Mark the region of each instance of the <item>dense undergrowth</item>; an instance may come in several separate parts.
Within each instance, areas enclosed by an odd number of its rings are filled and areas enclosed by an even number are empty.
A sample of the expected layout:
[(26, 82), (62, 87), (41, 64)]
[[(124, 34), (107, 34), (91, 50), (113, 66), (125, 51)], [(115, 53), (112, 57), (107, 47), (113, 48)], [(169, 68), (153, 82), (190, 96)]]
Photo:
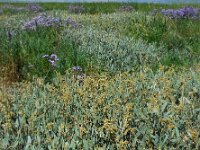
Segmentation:
[(1, 126), (2, 148), (12, 148), (16, 147), (20, 148), (39, 149), (43, 148), (54, 149), (60, 149), (64, 148), (73, 149), (89, 148), (96, 149), (100, 148), (105, 149), (130, 149), (147, 148), (145, 149), (156, 148), (195, 149), (199, 149), (199, 132), (200, 128), (199, 123), (200, 116), (199, 103), (199, 93), (200, 85), (199, 66), (190, 70), (183, 70), (179, 73), (175, 72), (173, 68), (165, 68), (161, 65), (158, 72), (155, 75), (150, 68), (145, 68), (139, 72), (128, 73), (126, 72), (110, 77), (107, 73), (100, 76), (89, 76), (84, 79), (84, 84), (80, 85), (78, 81), (73, 79), (71, 71), (67, 71), (65, 76), (58, 75), (53, 80), (52, 84), (45, 84), (44, 78), (35, 78), (33, 82), (22, 82), (9, 87), (2, 87), (1, 97), (1, 114), (0, 118)]
[(128, 6), (120, 3), (68, 4), (54, 4), (46, 3), (32, 6), (18, 3), (12, 6), (0, 4), (0, 106), (0, 149), (125, 149), (200, 149), (200, 143), (200, 107), (199, 103), (200, 95), (199, 57), (200, 53), (200, 19), (194, 18), (173, 19), (163, 15), (161, 11), (161, 7), (166, 9), (186, 7), (182, 5), (132, 4)]

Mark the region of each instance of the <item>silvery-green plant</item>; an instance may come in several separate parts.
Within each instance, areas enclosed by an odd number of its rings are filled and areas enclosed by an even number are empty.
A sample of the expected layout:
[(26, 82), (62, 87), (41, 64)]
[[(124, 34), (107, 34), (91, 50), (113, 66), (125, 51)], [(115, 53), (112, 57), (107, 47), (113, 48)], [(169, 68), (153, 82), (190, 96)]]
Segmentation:
[(152, 64), (156, 62), (159, 58), (159, 56), (155, 53), (157, 48), (153, 45), (148, 44), (144, 44), (144, 41), (132, 39), (128, 38), (124, 36), (118, 36), (114, 34), (116, 33), (108, 33), (104, 31), (99, 31), (92, 28), (93, 27), (87, 28), (85, 27), (84, 29), (76, 31), (74, 30), (66, 30), (65, 33), (65, 37), (70, 39), (77, 43), (78, 43), (78, 52), (80, 52), (84, 54), (91, 62), (88, 63), (93, 63), (109, 71), (116, 71), (131, 70), (132, 67), (137, 66), (148, 64)]
[[(89, 149), (90, 147), (115, 149), (119, 148), (128, 149), (140, 148), (149, 149), (153, 147), (157, 149), (160, 148), (171, 148), (178, 149), (182, 148), (191, 149), (198, 149), (199, 135), (200, 126), (199, 125), (199, 91), (200, 87), (199, 76), (199, 66), (193, 69), (185, 69), (179, 73), (175, 72), (174, 68), (166, 68), (162, 65), (157, 72), (153, 72), (150, 68), (144, 68), (139, 72), (135, 72), (129, 73), (127, 72), (116, 74), (110, 78), (108, 74), (102, 74), (95, 77), (89, 76), (84, 79), (84, 84), (80, 86), (74, 83), (69, 72), (62, 76), (58, 74), (53, 80), (52, 84), (45, 84), (43, 78), (34, 78), (32, 82), (24, 82), (5, 88), (0, 91), (0, 126), (1, 130), (0, 139), (0, 147), (5, 149), (10, 147), (22, 149), (24, 148), (51, 149), (63, 149), (67, 148), (76, 149)], [(75, 70), (81, 70), (77, 66)], [(1, 81), (0, 87), (3, 86)]]

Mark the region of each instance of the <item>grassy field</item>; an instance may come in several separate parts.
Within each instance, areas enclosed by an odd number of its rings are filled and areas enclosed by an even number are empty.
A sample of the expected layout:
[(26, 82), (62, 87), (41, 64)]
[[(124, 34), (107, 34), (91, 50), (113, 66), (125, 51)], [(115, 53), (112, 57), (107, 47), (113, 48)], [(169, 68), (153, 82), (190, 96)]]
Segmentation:
[(44, 3), (28, 5), (23, 3), (9, 4), (0, 3), (0, 138), (0, 149), (75, 149), (94, 150), (115, 149), (126, 150), (133, 149), (200, 149), (200, 143), (200, 55), (200, 14), (199, 5), (194, 5), (187, 6), (183, 4), (169, 5), (160, 4), (86, 3), (73, 4), (65, 3)]

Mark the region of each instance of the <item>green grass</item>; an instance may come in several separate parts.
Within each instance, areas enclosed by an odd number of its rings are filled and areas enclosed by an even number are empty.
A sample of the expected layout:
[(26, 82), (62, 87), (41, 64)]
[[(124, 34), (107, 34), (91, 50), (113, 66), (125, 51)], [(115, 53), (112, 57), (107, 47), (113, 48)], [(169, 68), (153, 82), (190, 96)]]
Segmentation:
[(199, 28), (200, 22), (195, 20), (171, 20), (158, 15), (154, 16), (148, 16), (144, 15), (141, 19), (133, 18), (126, 32), (128, 36), (137, 38), (141, 38), (149, 43), (157, 43), (155, 44), (159, 46), (163, 46), (169, 51), (165, 52), (168, 54), (162, 59), (164, 59), (163, 63), (166, 65), (170, 65), (174, 64), (182, 66), (186, 65), (187, 66), (191, 66), (193, 59), (195, 63), (199, 58), (200, 42), (200, 38), (199, 36), (200, 30)]

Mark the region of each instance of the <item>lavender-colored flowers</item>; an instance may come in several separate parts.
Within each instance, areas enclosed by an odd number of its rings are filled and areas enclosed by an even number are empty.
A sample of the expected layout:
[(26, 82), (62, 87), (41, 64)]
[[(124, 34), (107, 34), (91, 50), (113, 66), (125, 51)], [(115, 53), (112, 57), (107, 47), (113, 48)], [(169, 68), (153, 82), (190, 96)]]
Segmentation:
[(68, 6), (68, 11), (72, 13), (80, 14), (84, 12), (85, 10), (86, 9), (82, 6), (75, 5), (72, 5)]
[(76, 28), (78, 27), (78, 23), (74, 20), (73, 19), (72, 17), (68, 17), (65, 21), (66, 25), (70, 25), (71, 27)]
[(69, 25), (74, 28), (76, 28), (80, 25), (71, 17), (69, 17), (65, 20), (61, 20), (60, 18), (56, 17), (52, 17), (45, 15), (47, 14), (42, 13), (28, 21), (23, 24), (22, 28), (26, 29), (35, 30), (37, 26), (38, 27), (59, 27), (67, 25)]
[(32, 11), (37, 12), (42, 11), (44, 9), (38, 4), (27, 4), (26, 8), (28, 11)]
[(75, 66), (72, 68), (74, 72), (82, 72), (82, 68), (79, 66)]
[(53, 26), (56, 27), (61, 25), (61, 20), (62, 19), (58, 18), (47, 16), (45, 14), (41, 14), (36, 17), (24, 23), (23, 26), (24, 29), (30, 29), (32, 30), (37, 28), (35, 27), (43, 27), (41, 26), (49, 27)]
[(26, 29), (31, 29), (32, 30), (36, 28), (36, 21), (35, 20), (31, 20), (29, 21), (24, 23), (23, 28)]
[(48, 54), (43, 55), (42, 57), (47, 59), (51, 66), (54, 67), (56, 66), (56, 63), (59, 59), (57, 55), (53, 53), (50, 55), (46, 55)]
[(161, 12), (162, 14), (172, 19), (184, 19), (188, 18), (195, 19), (199, 18), (200, 14), (200, 9), (189, 7), (184, 7), (186, 8), (176, 9), (166, 9), (168, 10), (162, 9)]
[(128, 5), (123, 5), (125, 6), (121, 6), (119, 9), (119, 11), (124, 12), (131, 12), (135, 10), (132, 6)]

